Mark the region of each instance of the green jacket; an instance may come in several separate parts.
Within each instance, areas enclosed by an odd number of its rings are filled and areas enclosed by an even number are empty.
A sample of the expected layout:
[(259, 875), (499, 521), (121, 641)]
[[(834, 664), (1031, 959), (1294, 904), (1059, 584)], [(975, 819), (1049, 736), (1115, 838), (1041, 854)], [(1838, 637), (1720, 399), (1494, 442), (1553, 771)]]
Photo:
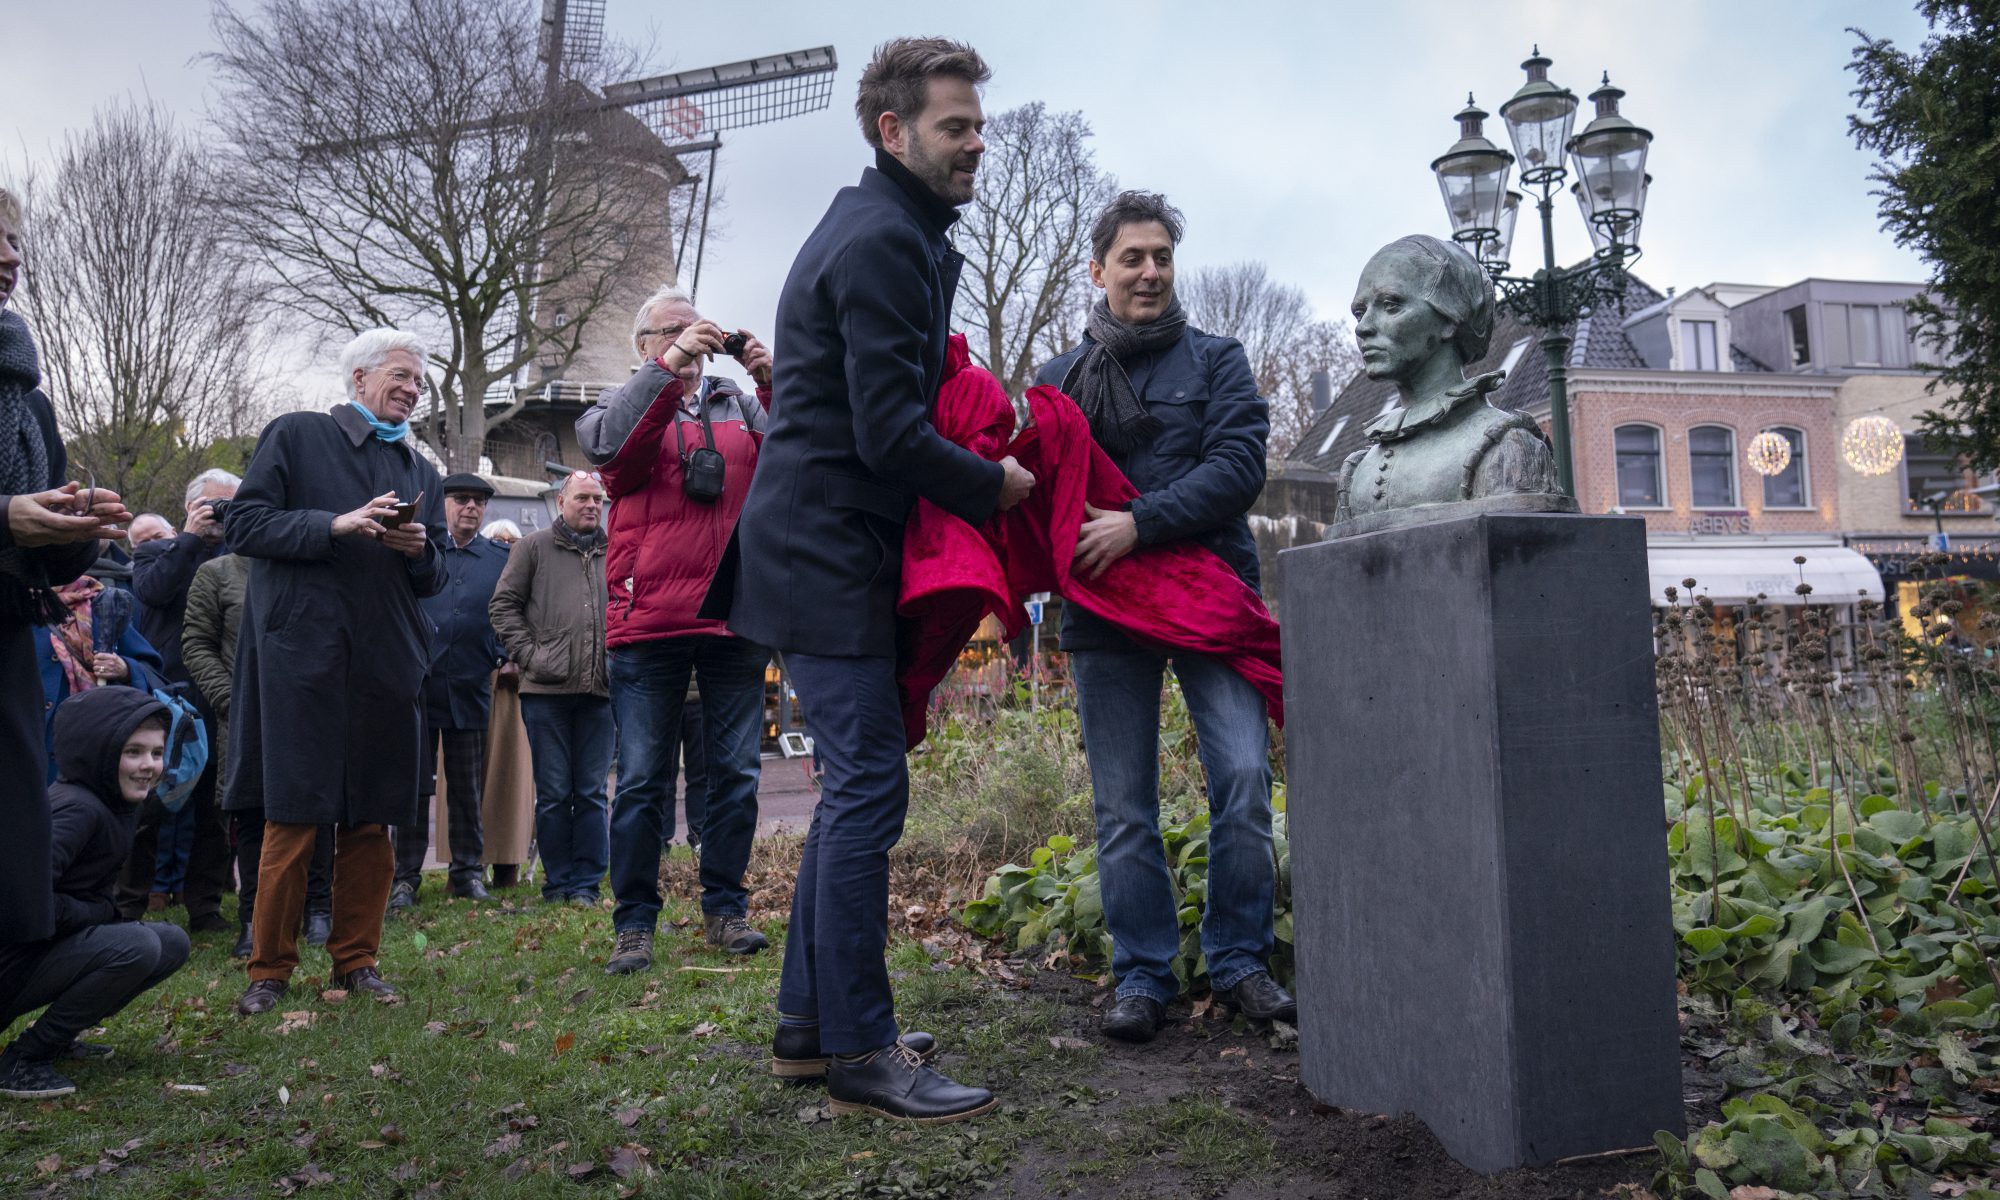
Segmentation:
[(534, 532), (514, 544), (489, 604), (489, 618), (511, 661), (519, 667), (521, 693), (608, 695), (605, 637), (605, 613), (608, 596), (605, 572), (606, 538), (600, 533), (587, 551), (552, 528)]
[(248, 579), (248, 562), (234, 553), (213, 558), (199, 567), (189, 588), (181, 638), (183, 664), (217, 719), (212, 734), (211, 761), (226, 762), (224, 740), (231, 699), (232, 680)]

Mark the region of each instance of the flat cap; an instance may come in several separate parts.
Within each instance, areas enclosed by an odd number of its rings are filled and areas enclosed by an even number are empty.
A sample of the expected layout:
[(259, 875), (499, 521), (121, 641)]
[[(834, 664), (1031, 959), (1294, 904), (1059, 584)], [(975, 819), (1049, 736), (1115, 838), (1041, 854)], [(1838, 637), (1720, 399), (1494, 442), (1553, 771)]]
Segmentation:
[(456, 493), (476, 493), (490, 498), (497, 491), (490, 483), (478, 475), (467, 472), (457, 472), (443, 479), (441, 490), (444, 495), (450, 495)]

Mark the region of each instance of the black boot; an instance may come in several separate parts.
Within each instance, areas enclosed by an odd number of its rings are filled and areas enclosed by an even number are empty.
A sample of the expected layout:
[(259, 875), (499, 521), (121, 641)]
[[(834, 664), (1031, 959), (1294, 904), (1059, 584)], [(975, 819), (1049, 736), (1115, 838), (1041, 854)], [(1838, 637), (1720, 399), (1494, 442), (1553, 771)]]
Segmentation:
[(308, 910), (304, 919), (304, 939), (307, 944), (318, 947), (325, 946), (330, 936), (331, 926), (331, 913)]
[(1145, 1043), (1153, 1040), (1164, 1023), (1164, 1007), (1157, 1001), (1145, 995), (1131, 995), (1117, 998), (1101, 1019), (1100, 1029), (1106, 1036), (1136, 1043)]
[(827, 1072), (829, 1107), (835, 1115), (869, 1115), (920, 1124), (940, 1124), (958, 1121), (990, 1111), (999, 1102), (989, 1090), (957, 1084), (926, 1065), (918, 1053), (899, 1042), (855, 1059), (835, 1057)]
[(242, 925), (239, 937), (231, 950), (231, 957), (239, 959), (247, 959), (252, 955), (254, 947), (253, 937), (251, 925), (247, 922)]
[(1216, 993), (1217, 998), (1254, 1020), (1281, 1021), (1294, 1026), (1297, 1022), (1297, 1008), (1295, 999), (1266, 971), (1257, 971), (1228, 989)]

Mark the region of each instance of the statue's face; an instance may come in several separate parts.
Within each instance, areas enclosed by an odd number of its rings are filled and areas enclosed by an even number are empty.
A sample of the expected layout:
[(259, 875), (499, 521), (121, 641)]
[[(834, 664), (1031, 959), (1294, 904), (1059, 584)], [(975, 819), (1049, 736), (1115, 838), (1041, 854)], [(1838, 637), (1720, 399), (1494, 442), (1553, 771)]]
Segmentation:
[(1351, 309), (1364, 372), (1372, 379), (1407, 380), (1440, 352), (1457, 355), (1451, 341), (1456, 326), (1423, 298), (1430, 265), (1418, 262), (1409, 252), (1391, 249), (1378, 254), (1365, 267)]

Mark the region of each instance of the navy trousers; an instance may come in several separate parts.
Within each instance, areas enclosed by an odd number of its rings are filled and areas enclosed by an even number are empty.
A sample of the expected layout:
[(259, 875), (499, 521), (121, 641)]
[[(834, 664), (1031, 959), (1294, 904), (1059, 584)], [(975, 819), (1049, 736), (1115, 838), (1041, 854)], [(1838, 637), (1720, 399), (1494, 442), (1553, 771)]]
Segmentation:
[(830, 657), (787, 652), (784, 661), (800, 697), (822, 769), (822, 791), (805, 840), (786, 945), (778, 1008), (785, 1017), (819, 1024), (821, 1049), (829, 1054), (858, 1054), (889, 1045), (899, 1037), (885, 956), (888, 927), (889, 853), (902, 835), (908, 803), (908, 776), (894, 660), (886, 657)]

